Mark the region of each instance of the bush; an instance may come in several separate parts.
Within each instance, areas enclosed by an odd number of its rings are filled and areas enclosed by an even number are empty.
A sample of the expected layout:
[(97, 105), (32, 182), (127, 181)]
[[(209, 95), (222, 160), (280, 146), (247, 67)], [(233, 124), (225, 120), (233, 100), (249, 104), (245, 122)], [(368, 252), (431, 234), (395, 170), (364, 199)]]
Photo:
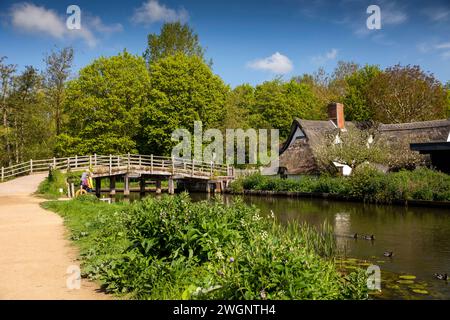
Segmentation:
[(247, 177), (239, 180), (238, 184), (241, 189), (252, 190), (289, 191), (316, 193), (330, 193), (361, 200), (366, 202), (385, 203), (389, 203), (399, 200), (403, 201), (412, 200), (450, 201), (450, 176), (440, 172), (425, 168), (419, 168), (413, 171), (402, 170), (398, 172), (385, 174), (380, 172), (372, 166), (367, 164), (363, 164), (355, 168), (351, 177), (334, 177), (327, 175), (322, 175), (318, 177), (312, 176), (302, 176), (298, 179), (282, 179), (274, 177), (262, 176), (258, 174)]
[(65, 210), (65, 219), (82, 244), (84, 261), (83, 271), (93, 278), (100, 279), (110, 292), (129, 294), (131, 298), (149, 299), (359, 299), (368, 297), (363, 270), (344, 276), (339, 273), (331, 257), (335, 254), (335, 244), (332, 230), (327, 224), (319, 230), (308, 226), (292, 224), (287, 227), (280, 226), (272, 217), (261, 217), (256, 207), (249, 207), (239, 200), (230, 205), (224, 205), (220, 198), (215, 201), (192, 203), (187, 194), (178, 196), (164, 196), (160, 199), (150, 198), (120, 208), (115, 205), (91, 204), (76, 200), (64, 203), (49, 203), (49, 207), (59, 211)]
[(61, 196), (60, 189), (63, 189), (63, 194), (67, 192), (67, 187), (66, 182), (65, 175), (58, 170), (51, 169), (48, 176), (38, 187), (37, 193), (44, 196), (48, 198), (56, 198)]

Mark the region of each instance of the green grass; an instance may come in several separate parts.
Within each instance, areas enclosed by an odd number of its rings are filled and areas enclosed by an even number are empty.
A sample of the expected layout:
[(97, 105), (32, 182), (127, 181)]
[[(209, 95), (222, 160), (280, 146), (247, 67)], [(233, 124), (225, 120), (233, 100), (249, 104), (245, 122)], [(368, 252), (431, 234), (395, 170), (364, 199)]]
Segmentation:
[(83, 196), (75, 200), (45, 202), (42, 207), (57, 212), (63, 217), (72, 239), (80, 248), (83, 275), (101, 282), (107, 291), (136, 299), (367, 299), (366, 278), (364, 272), (359, 270), (346, 274), (340, 273), (334, 260), (335, 246), (331, 228), (327, 225), (318, 230), (306, 225), (292, 224), (286, 227), (277, 223), (273, 217), (261, 217), (256, 207), (249, 207), (239, 200), (226, 207), (220, 199), (193, 203), (187, 194), (176, 196), (164, 196), (160, 199), (150, 198), (130, 204), (105, 204), (90, 196)]
[[(67, 195), (67, 182), (66, 184), (67, 175), (57, 170), (52, 170), (48, 177), (38, 186), (37, 194), (44, 197), (48, 199), (56, 199), (61, 196)], [(62, 189), (63, 193), (60, 192), (60, 189)]]
[[(38, 186), (37, 194), (47, 199), (56, 199), (62, 196), (67, 195), (67, 185), (66, 180), (70, 179), (69, 180), (75, 184), (75, 190), (79, 189), (80, 178), (81, 180), (82, 171), (71, 172), (63, 173), (58, 170), (52, 170), (50, 175)], [(117, 189), (124, 189), (124, 183), (123, 179), (116, 181), (115, 185)], [(109, 179), (104, 178), (106, 179), (102, 179), (102, 188), (109, 188)], [(130, 188), (139, 188), (139, 181), (130, 181)], [(168, 187), (168, 182), (163, 180), (161, 184), (163, 188)], [(58, 190), (62, 189), (64, 191), (62, 193)], [(95, 180), (94, 185), (95, 187)]]
[(420, 200), (443, 201), (450, 201), (450, 176), (440, 172), (424, 168), (417, 169), (413, 171), (402, 170), (398, 172), (383, 174), (368, 166), (363, 166), (356, 169), (351, 177), (335, 177), (327, 175), (317, 176), (303, 176), (298, 179), (283, 179), (256, 174), (234, 181), (231, 185), (231, 190), (236, 193), (240, 193), (247, 190), (289, 191), (296, 192), (319, 193), (329, 193), (368, 202), (383, 203), (390, 203), (394, 201)]

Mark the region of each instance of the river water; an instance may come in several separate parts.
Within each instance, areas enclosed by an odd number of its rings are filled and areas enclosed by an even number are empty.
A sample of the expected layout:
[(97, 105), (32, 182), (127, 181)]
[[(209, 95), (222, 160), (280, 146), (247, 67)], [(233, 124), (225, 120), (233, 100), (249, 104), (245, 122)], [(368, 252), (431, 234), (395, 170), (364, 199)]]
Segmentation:
[[(450, 284), (445, 281), (434, 279), (434, 273), (450, 273), (450, 208), (433, 208), (375, 205), (351, 202), (329, 201), (321, 199), (250, 196), (243, 196), (244, 200), (260, 209), (261, 213), (267, 215), (273, 211), (281, 223), (292, 221), (306, 222), (320, 227), (327, 220), (334, 228), (338, 248), (342, 255), (367, 261), (380, 267), (383, 282), (392, 273), (399, 275), (411, 275), (416, 276), (413, 286), (420, 283), (422, 289), (426, 289), (429, 294), (411, 294), (411, 284), (392, 290), (384, 289), (381, 297), (399, 299), (405, 298), (420, 299), (450, 299)], [(374, 235), (375, 240), (354, 239), (350, 236), (355, 233), (362, 235)], [(208, 195), (195, 193), (190, 196), (195, 200), (207, 199)], [(225, 202), (233, 201), (234, 195), (223, 195)], [(393, 251), (393, 257), (389, 258), (384, 256), (384, 251)]]

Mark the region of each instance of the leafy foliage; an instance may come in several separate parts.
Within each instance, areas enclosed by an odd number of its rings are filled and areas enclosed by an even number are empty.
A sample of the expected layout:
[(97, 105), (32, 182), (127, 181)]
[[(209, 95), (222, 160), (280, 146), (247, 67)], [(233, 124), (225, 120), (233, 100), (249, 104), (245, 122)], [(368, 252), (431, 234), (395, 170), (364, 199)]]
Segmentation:
[(102, 154), (132, 152), (138, 150), (135, 139), (140, 127), (139, 120), (148, 102), (148, 96), (149, 76), (143, 58), (132, 55), (125, 51), (118, 55), (107, 58), (103, 57), (96, 60), (91, 64), (82, 69), (78, 78), (70, 82), (67, 89), (66, 112), (68, 119), (66, 126), (65, 134), (58, 137), (57, 151), (58, 155), (98, 153)]
[(363, 164), (355, 168), (351, 177), (335, 177), (327, 175), (322, 175), (317, 177), (309, 176), (303, 176), (298, 179), (283, 179), (259, 175), (260, 174), (253, 175), (233, 181), (231, 188), (238, 194), (244, 190), (258, 190), (304, 192), (313, 193), (330, 193), (368, 202), (386, 203), (390, 203), (397, 200), (419, 200), (450, 201), (450, 176), (446, 174), (425, 168), (420, 168), (413, 171), (402, 170), (398, 172), (384, 174), (369, 164)]
[(218, 76), (213, 74), (210, 68), (198, 56), (189, 56), (180, 53), (161, 59), (152, 66), (149, 84), (150, 88), (149, 99), (150, 103), (141, 116), (142, 132), (139, 138), (140, 144), (140, 152), (168, 155), (174, 144), (171, 140), (171, 135), (174, 130), (180, 128), (185, 128), (193, 132), (194, 121), (202, 120), (204, 128), (213, 127), (218, 127), (224, 116), (224, 105), (228, 88)]
[(187, 56), (196, 56), (202, 59), (204, 59), (205, 50), (201, 46), (199, 42), (198, 35), (186, 24), (182, 24), (179, 22), (175, 22), (171, 23), (165, 23), (162, 27), (159, 34), (148, 34), (148, 46), (144, 54), (144, 56), (149, 66), (161, 59), (179, 53), (181, 53)]
[(83, 258), (83, 271), (85, 275), (103, 282), (108, 291), (124, 294), (131, 298), (150, 299), (361, 299), (367, 298), (367, 289), (362, 269), (346, 276), (339, 273), (331, 257), (335, 247), (332, 231), (326, 224), (320, 231), (308, 226), (290, 225), (284, 228), (271, 217), (261, 217), (257, 208), (245, 206), (241, 200), (227, 206), (220, 201), (192, 203), (186, 194), (174, 197), (165, 196), (161, 199), (149, 198), (131, 205), (106, 205), (102, 203), (87, 203), (79, 201), (45, 203), (46, 207), (60, 212), (71, 230), (72, 238), (80, 245)]
[(376, 119), (381, 122), (386, 123), (401, 123), (437, 119), (445, 117), (446, 94), (441, 83), (431, 74), (426, 73), (421, 70), (419, 66), (404, 66), (396, 65), (396, 66), (388, 68), (383, 72), (378, 74), (370, 83), (368, 99), (370, 104), (375, 112)]

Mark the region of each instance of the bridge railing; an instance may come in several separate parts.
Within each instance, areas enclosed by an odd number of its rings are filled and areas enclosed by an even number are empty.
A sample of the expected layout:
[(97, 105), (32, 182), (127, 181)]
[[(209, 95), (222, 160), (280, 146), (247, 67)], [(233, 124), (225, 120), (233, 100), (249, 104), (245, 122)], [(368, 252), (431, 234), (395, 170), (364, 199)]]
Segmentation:
[(195, 176), (234, 176), (234, 168), (227, 165), (210, 162), (203, 162), (178, 158), (150, 155), (129, 154), (123, 155), (100, 155), (94, 154), (92, 155), (77, 156), (70, 157), (32, 160), (7, 167), (2, 167), (0, 174), (0, 181), (2, 181), (24, 175), (40, 172), (48, 171), (50, 167), (55, 169), (64, 170), (81, 170), (98, 167), (107, 167), (111, 172), (114, 168), (121, 167), (143, 167), (150, 168), (151, 172), (159, 170), (168, 171), (174, 174), (181, 174)]

